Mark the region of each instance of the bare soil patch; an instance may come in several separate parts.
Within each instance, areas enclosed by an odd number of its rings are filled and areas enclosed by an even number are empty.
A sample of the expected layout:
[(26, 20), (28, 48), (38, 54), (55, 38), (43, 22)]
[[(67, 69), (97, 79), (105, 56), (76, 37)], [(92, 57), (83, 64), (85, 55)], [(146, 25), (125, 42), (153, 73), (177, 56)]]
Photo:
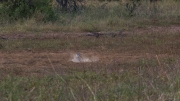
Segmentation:
[[(14, 71), (16, 75), (33, 75), (31, 74), (40, 75), (44, 75), (51, 74), (55, 73), (54, 70), (55, 69), (57, 73), (61, 74), (62, 73), (63, 73), (62, 69), (63, 70), (71, 68), (82, 68), (85, 66), (97, 66), (101, 65), (102, 67), (105, 66), (110, 65), (108, 66), (119, 63), (117, 64), (133, 63), (138, 61), (142, 59), (155, 59), (157, 55), (153, 54), (147, 54), (149, 53), (143, 54), (132, 54), (134, 55), (127, 53), (119, 53), (103, 52), (99, 53), (95, 51), (91, 51), (86, 50), (79, 52), (88, 55), (93, 55), (99, 57), (99, 61), (95, 62), (85, 63), (75, 63), (71, 61), (70, 60), (70, 54), (73, 52), (61, 51), (52, 52), (50, 51), (25, 51), (5, 52), (0, 52), (0, 59), (1, 63), (0, 68), (1, 73), (6, 74), (10, 74), (10, 71), (11, 73), (13, 68), (13, 73)], [(160, 58), (171, 57), (170, 55), (166, 54), (159, 54), (158, 57)]]
[[(137, 52), (134, 52), (134, 50), (129, 50), (119, 53), (116, 51), (112, 51), (110, 48), (109, 51), (99, 51), (96, 49), (85, 49), (83, 50), (54, 50), (56, 51), (48, 50), (39, 50), (41, 51), (35, 50), (24, 50), (4, 51), (0, 51), (0, 74), (3, 75), (9, 75), (12, 71), (17, 75), (45, 75), (57, 73), (62, 74), (67, 69), (71, 68), (71, 69), (75, 68), (96, 67), (98, 66), (103, 67), (102, 68), (106, 66), (110, 67), (114, 65), (115, 64), (129, 64), (137, 62), (143, 59), (156, 59), (158, 55), (159, 59), (161, 59), (166, 58), (173, 57), (174, 54), (168, 54), (162, 53), (158, 54), (154, 54), (151, 52), (146, 52), (141, 53)], [(0, 36), (1, 40), (13, 40), (24, 39), (43, 40), (56, 39), (69, 38), (67, 37), (74, 39), (75, 41), (77, 37), (85, 38), (86, 40), (87, 36), (88, 33), (54, 33), (32, 34), (25, 34), (21, 33), (17, 34), (12, 33), (8, 34), (2, 34), (1, 32)], [(180, 26), (172, 26), (168, 27), (150, 27), (142, 29), (136, 29), (129, 31), (124, 31), (123, 34), (127, 35), (142, 34), (155, 33), (162, 34), (179, 33), (180, 35)], [(73, 63), (70, 59), (70, 54), (72, 53), (78, 53), (85, 54), (90, 56), (93, 55), (98, 57), (99, 61), (95, 62), (85, 63)], [(110, 32), (101, 32), (101, 34), (108, 35), (106, 34)], [(118, 34), (118, 31), (114, 33)], [(125, 48), (123, 47), (118, 47), (121, 48)], [(178, 57), (180, 56), (175, 56)]]

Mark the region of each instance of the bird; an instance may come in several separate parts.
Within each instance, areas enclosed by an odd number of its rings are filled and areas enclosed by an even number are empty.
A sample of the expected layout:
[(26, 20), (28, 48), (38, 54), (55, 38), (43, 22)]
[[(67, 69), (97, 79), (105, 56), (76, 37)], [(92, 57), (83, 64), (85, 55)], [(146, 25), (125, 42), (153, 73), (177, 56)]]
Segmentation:
[(82, 62), (82, 58), (80, 53), (76, 53), (78, 54), (72, 54), (73, 57), (71, 61), (76, 62), (77, 63)]
[(77, 58), (80, 63), (82, 60), (81, 54), (79, 53), (77, 53), (75, 57)]

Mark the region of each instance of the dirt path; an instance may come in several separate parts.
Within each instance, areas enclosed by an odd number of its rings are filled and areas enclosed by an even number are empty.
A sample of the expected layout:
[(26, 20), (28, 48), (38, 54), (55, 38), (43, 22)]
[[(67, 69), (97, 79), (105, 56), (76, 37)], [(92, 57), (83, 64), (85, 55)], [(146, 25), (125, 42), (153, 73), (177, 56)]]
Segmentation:
[[(156, 55), (154, 54), (137, 54), (119, 53), (113, 53), (101, 52), (101, 53), (90, 51), (84, 50), (79, 53), (86, 54), (86, 56), (97, 56), (99, 59), (100, 60), (96, 62), (84, 63), (75, 63), (71, 61), (71, 57), (70, 55), (75, 52), (58, 51), (56, 52), (44, 51), (46, 52), (40, 51), (42, 52), (34, 51), (36, 52), (31, 51), (27, 51), (7, 52), (0, 52), (0, 62), (1, 75), (2, 73), (6, 74), (10, 74), (12, 68), (16, 75), (34, 75), (32, 74), (39, 75), (44, 75), (54, 73), (53, 69), (58, 70), (55, 72), (62, 73), (63, 68), (64, 69), (71, 68), (79, 68), (83, 66), (97, 66), (97, 64), (103, 66), (111, 65), (116, 64), (133, 63), (142, 60), (143, 58), (146, 59), (151, 59), (156, 58)], [(169, 55), (165, 54), (159, 54), (158, 56), (159, 58), (170, 57)]]
[[(9, 34), (5, 33), (0, 33), (0, 39), (5, 39), (9, 40), (14, 39), (58, 39), (64, 37), (64, 36), (69, 37), (79, 37), (88, 36), (86, 35), (91, 33), (87, 32), (73, 33), (68, 32), (70, 33), (7, 33)], [(136, 34), (140, 34), (157, 33), (165, 34), (170, 33), (168, 34), (175, 33), (180, 33), (180, 25), (178, 26), (174, 26), (162, 27), (158, 27), (154, 26), (145, 28), (136, 28), (129, 31), (125, 31), (121, 30), (119, 31), (122, 31), (122, 34), (127, 35)], [(99, 32), (102, 34), (111, 34), (109, 33), (119, 34), (119, 32)]]
[[(10, 74), (11, 70), (15, 71), (15, 74), (20, 75), (29, 75), (38, 74), (36, 75), (43, 74), (49, 74), (54, 73), (53, 68), (58, 71), (62, 73), (62, 69), (68, 68), (72, 68), (88, 66), (95, 66), (99, 65), (104, 66), (108, 65), (110, 66), (114, 64), (118, 64), (133, 63), (139, 61), (143, 59), (154, 59), (158, 58), (156, 57), (157, 55), (160, 59), (163, 58), (172, 57), (172, 55), (170, 54), (160, 54), (142, 53), (138, 53), (132, 54), (131, 50), (128, 51), (123, 53), (117, 53), (107, 51), (102, 52), (95, 50), (90, 50), (86, 49), (88, 50), (82, 50), (78, 51), (78, 52), (74, 50), (68, 51), (61, 51), (63, 50), (55, 51), (46, 51), (48, 50), (42, 51), (37, 51), (33, 50), (29, 51), (25, 50), (15, 51), (11, 51), (5, 52), (7, 51), (0, 51), (0, 76), (4, 74)], [(67, 37), (71, 37), (75, 38), (78, 37), (82, 37), (86, 38), (88, 33), (61, 33), (63, 34), (57, 33), (33, 34), (22, 34), (24, 33), (16, 34), (4, 34), (0, 34), (1, 39), (0, 40), (4, 40), (23, 39), (48, 39), (61, 38), (65, 36)], [(124, 31), (123, 34), (128, 35), (135, 34), (133, 33), (140, 34), (146, 34), (152, 32), (163, 34), (179, 33), (180, 35), (180, 26), (171, 26), (169, 27), (151, 27), (143, 29), (135, 29), (131, 31)], [(74, 63), (70, 61), (72, 57), (71, 56), (72, 53), (75, 54), (79, 53), (84, 54), (87, 56), (95, 56), (99, 58), (99, 61), (95, 62), (85, 63)], [(109, 32), (101, 32), (101, 33), (105, 34)], [(118, 33), (117, 31), (116, 34)]]

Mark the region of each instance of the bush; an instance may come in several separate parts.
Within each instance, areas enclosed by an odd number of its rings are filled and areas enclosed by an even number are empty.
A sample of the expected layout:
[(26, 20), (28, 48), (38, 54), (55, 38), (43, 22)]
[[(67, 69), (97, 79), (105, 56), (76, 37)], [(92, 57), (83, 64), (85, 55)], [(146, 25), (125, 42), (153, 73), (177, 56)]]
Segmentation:
[(134, 14), (135, 9), (136, 10), (139, 5), (140, 7), (141, 1), (142, 0), (130, 0), (131, 2), (130, 3), (126, 3), (126, 9), (128, 13), (129, 16), (133, 16)]
[(49, 0), (38, 0), (34, 1), (30, 0), (10, 0), (6, 2), (3, 2), (1, 7), (0, 10), (0, 16), (2, 21), (2, 19), (5, 20), (10, 20), (12, 21), (22, 19), (27, 19), (33, 17), (37, 17), (38, 21), (40, 19), (38, 18), (41, 14), (41, 21), (53, 21), (57, 19), (57, 17), (55, 11), (54, 11), (52, 6), (51, 3), (53, 1)]
[(34, 16), (38, 21), (56, 21), (58, 18), (56, 11), (53, 7), (52, 4), (52, 0), (36, 0), (38, 1), (34, 2), (35, 9)]
[(30, 8), (32, 7), (28, 4), (27, 0), (17, 0), (15, 1), (11, 0), (7, 2), (5, 2), (3, 3), (1, 8), (0, 9), (0, 16), (5, 18), (8, 19), (12, 20), (16, 20), (20, 18), (26, 18), (30, 17), (33, 12), (33, 8)]
[(61, 7), (63, 11), (70, 12), (77, 12), (79, 9), (80, 7), (81, 9), (82, 5), (81, 3), (84, 1), (82, 0), (56, 0), (57, 2)]

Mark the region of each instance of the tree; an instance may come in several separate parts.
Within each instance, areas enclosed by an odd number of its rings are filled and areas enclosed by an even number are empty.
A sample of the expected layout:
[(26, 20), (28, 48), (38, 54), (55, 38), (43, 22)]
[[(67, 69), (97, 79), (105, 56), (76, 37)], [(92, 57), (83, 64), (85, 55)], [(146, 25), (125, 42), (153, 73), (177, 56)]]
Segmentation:
[(60, 6), (61, 6), (64, 11), (77, 11), (77, 10), (80, 5), (78, 5), (78, 2), (82, 2), (84, 0), (56, 0)]

